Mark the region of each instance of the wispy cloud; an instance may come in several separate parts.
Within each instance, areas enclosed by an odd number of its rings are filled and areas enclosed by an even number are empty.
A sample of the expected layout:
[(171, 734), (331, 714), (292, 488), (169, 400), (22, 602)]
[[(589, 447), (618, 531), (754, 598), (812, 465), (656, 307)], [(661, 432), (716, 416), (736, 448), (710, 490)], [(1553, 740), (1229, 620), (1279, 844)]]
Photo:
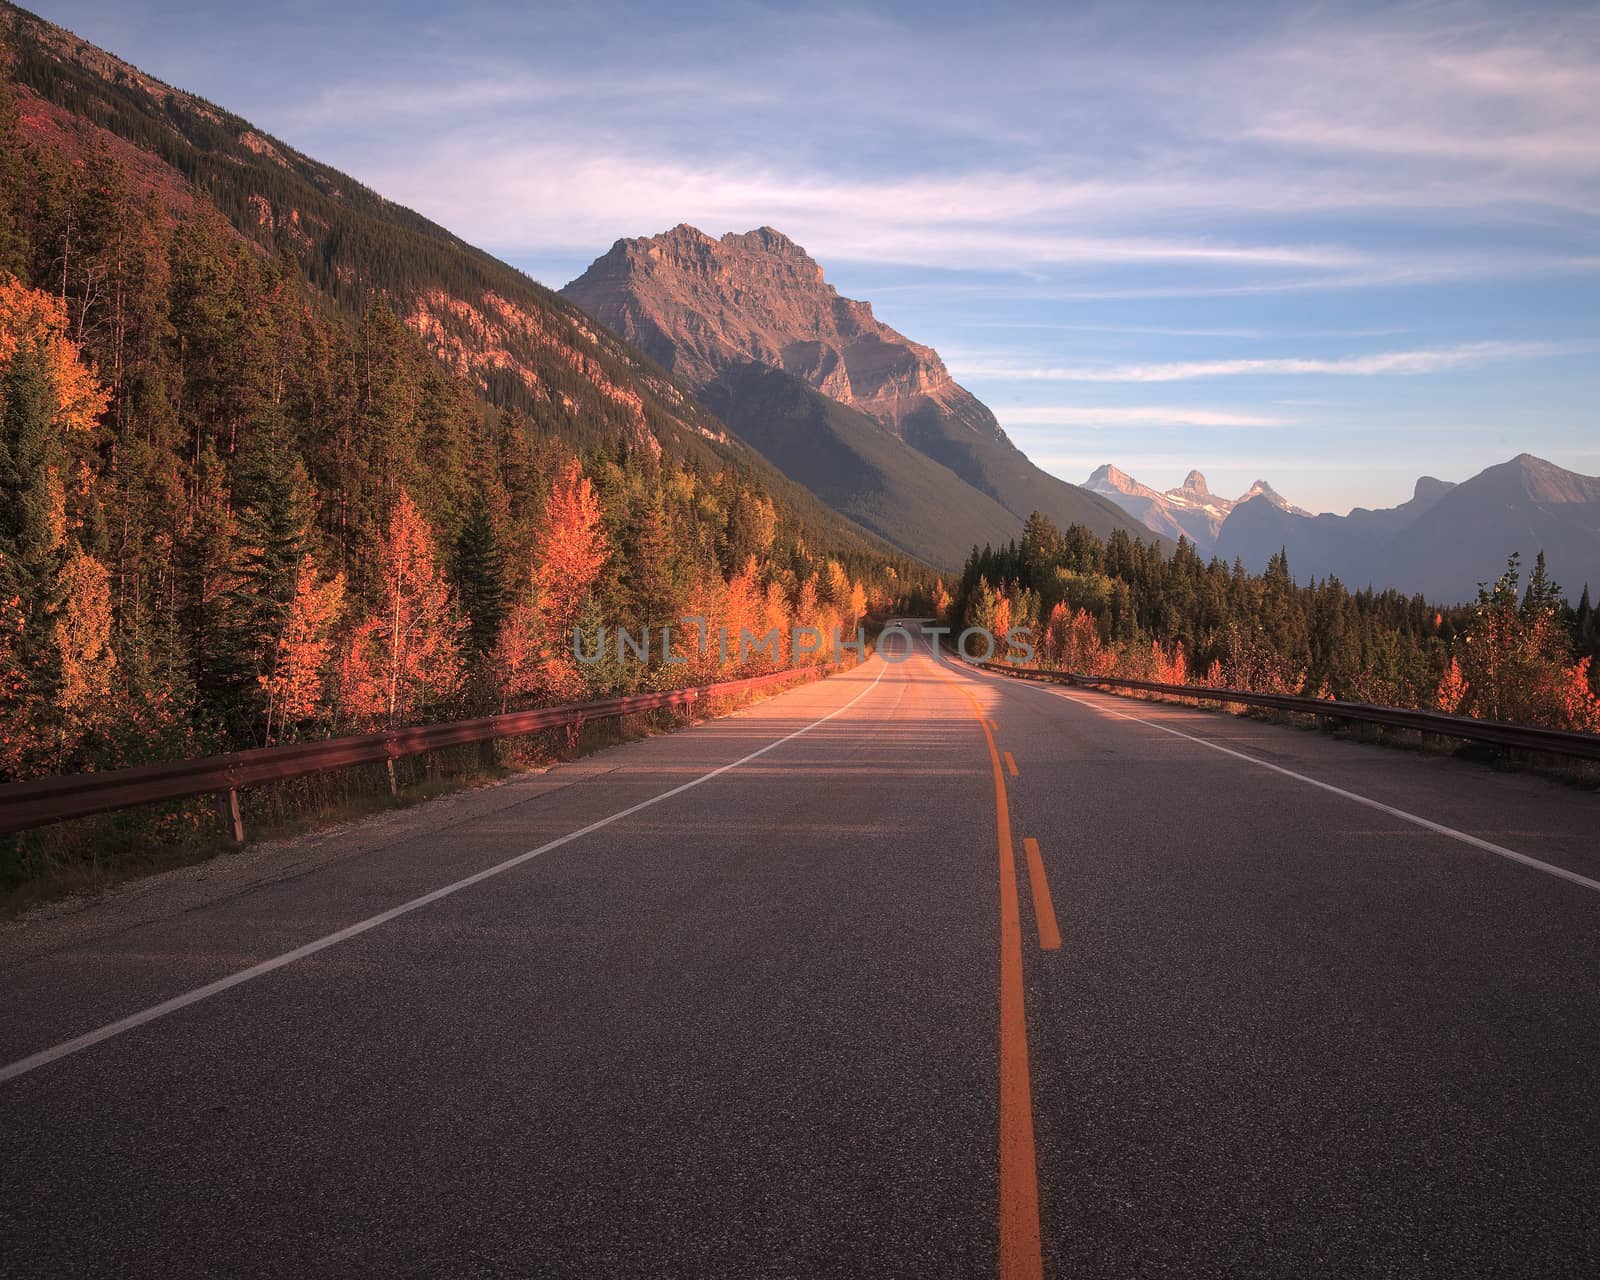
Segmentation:
[[(428, 115), (429, 125), (362, 174), (479, 241), (527, 257), (605, 247), (597, 228), (646, 234), (686, 219), (714, 231), (774, 222), (826, 259), (974, 269), (1170, 267), (1173, 280), (1083, 285), (1080, 300), (1387, 287), (1586, 267), (1600, 210), (1600, 23), (1592, 14), (1549, 9), (1496, 18), (1459, 1), (1355, 16), (1318, 11), (1214, 27), (1172, 16), (989, 17), (959, 29), (843, 10), (821, 24), (770, 11), (702, 22), (727, 48), (709, 63), (707, 30), (663, 24), (600, 75), (577, 72), (557, 48), (440, 60), (432, 81), (334, 84), (308, 97), (301, 119), (339, 129), (351, 116)], [(1478, 242), (1449, 252), (1433, 248), (1440, 236), (1371, 237), (1364, 225), (1328, 235), (1328, 218), (1449, 227), (1453, 243), (1470, 227)], [(1543, 219), (1563, 221), (1569, 243), (1533, 251), (1503, 231)], [(947, 87), (957, 75), (966, 90), (954, 105)], [(901, 54), (887, 62), (875, 52), (891, 41)]]
[(1122, 406), (1036, 406), (1005, 408), (996, 412), (1003, 427), (1067, 426), (1103, 429), (1199, 427), (1216, 428), (1274, 428), (1292, 425), (1297, 419), (1282, 416), (1172, 405)]
[(1031, 367), (1008, 364), (958, 363), (953, 366), (958, 377), (1096, 383), (1170, 382), (1234, 376), (1326, 375), (1345, 376), (1413, 375), (1433, 373), (1486, 361), (1559, 356), (1590, 349), (1586, 344), (1488, 341), (1447, 347), (1329, 358), (1283, 357), (1070, 367)]
[(1149, 336), (1166, 336), (1229, 339), (1339, 338), (1388, 336), (1409, 331), (1400, 327), (1338, 328), (1329, 329), (1182, 327), (1151, 325), (1126, 325), (1111, 323), (1090, 324), (1066, 322), (996, 319), (973, 322), (974, 329), (1035, 330)]

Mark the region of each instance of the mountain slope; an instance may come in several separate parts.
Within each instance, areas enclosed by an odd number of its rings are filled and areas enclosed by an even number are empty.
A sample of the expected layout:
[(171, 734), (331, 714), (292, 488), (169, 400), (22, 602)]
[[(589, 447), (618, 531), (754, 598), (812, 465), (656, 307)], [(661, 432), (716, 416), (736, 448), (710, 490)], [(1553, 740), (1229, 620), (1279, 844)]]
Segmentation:
[(801, 380), (751, 361), (728, 368), (699, 392), (704, 404), (784, 473), (865, 528), (941, 566), (959, 565), (975, 545), (1004, 543), (1016, 535), (1015, 515), (963, 483), (959, 477), (931, 460), (907, 451), (868, 417), (817, 392)]
[(783, 503), (826, 545), (882, 553), (887, 548), (790, 481), (703, 410), (684, 386), (555, 293), (433, 223), (208, 102), (164, 84), (103, 50), (25, 11), (0, 1), (0, 32), (15, 54), (13, 78), (23, 136), (81, 161), (104, 153), (177, 214), (194, 209), (198, 191), (260, 253), (291, 258), (329, 307), (358, 313), (379, 302), (389, 305), (448, 368), (474, 382), (489, 405), (525, 414), (537, 432), (559, 436), (578, 447), (627, 446), (747, 473)]
[(1259, 500), (1238, 503), (1228, 517), (1217, 541), (1216, 554), (1229, 561), (1237, 559), (1259, 572), (1273, 554), (1286, 550), (1291, 569), (1300, 580), (1335, 576), (1359, 586), (1366, 583), (1350, 578), (1363, 558), (1374, 553), (1447, 493), (1453, 485), (1427, 476), (1417, 481), (1412, 499), (1394, 508), (1380, 509), (1354, 508), (1346, 517), (1326, 512), (1313, 516)]
[(1281, 547), (1287, 551), (1291, 571), (1299, 580), (1334, 575), (1352, 587), (1392, 587), (1448, 605), (1472, 600), (1478, 583), (1495, 578), (1511, 552), (1520, 552), (1526, 565), (1542, 550), (1552, 577), (1575, 599), (1585, 584), (1600, 582), (1600, 479), (1568, 471), (1525, 453), (1455, 485), (1429, 477), (1418, 480), (1413, 497), (1398, 507), (1374, 510), (1356, 508), (1347, 517), (1328, 514), (1310, 517), (1285, 512), (1259, 500), (1241, 504), (1227, 517), (1216, 553), (1258, 572)]
[[(1040, 471), (1011, 443), (986, 407), (952, 379), (934, 350), (911, 341), (873, 317), (870, 304), (840, 297), (805, 251), (771, 227), (715, 239), (682, 224), (654, 238), (620, 240), (562, 293), (700, 390), (716, 385), (727, 372), (754, 363), (778, 372), (875, 422), (891, 446), (877, 452), (875, 474), (835, 479), (849, 491), (871, 488), (884, 495), (907, 492), (922, 484), (920, 459), (934, 461), (1011, 514), (1016, 528), (1035, 509), (1060, 524), (1082, 523), (1104, 536), (1114, 529), (1143, 532), (1118, 506)], [(761, 410), (738, 402), (747, 389), (771, 395), (773, 383), (737, 376), (714, 394), (722, 412), (749, 423)], [(963, 520), (961, 512), (888, 508), (882, 513), (891, 527), (901, 527), (900, 545), (919, 550), (908, 531), (935, 515), (944, 520)], [(985, 504), (976, 504), (975, 517), (984, 521)], [(903, 483), (892, 473), (906, 470)]]

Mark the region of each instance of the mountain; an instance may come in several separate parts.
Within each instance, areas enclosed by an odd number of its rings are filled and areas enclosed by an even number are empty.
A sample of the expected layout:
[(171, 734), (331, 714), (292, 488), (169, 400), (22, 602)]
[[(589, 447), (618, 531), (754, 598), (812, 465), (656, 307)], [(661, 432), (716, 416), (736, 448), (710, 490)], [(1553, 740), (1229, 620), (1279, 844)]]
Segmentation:
[(1286, 551), (1292, 571), (1302, 580), (1335, 576), (1354, 585), (1367, 585), (1349, 577), (1365, 557), (1375, 553), (1453, 488), (1453, 484), (1424, 476), (1417, 481), (1412, 499), (1394, 508), (1378, 509), (1355, 508), (1346, 516), (1292, 512), (1262, 500), (1238, 504), (1224, 524), (1214, 552), (1226, 560), (1238, 559), (1258, 572), (1278, 550)]
[(871, 418), (820, 393), (799, 379), (751, 361), (729, 367), (698, 392), (704, 405), (784, 473), (856, 523), (933, 564), (946, 567), (960, 565), (974, 545), (1000, 545), (1017, 536), (1019, 524), (1015, 514), (929, 458), (908, 449)]
[(488, 405), (524, 416), (535, 434), (556, 436), (579, 448), (621, 446), (749, 475), (807, 526), (816, 545), (880, 554), (887, 548), (785, 477), (698, 405), (689, 389), (572, 304), (508, 265), (212, 103), (174, 88), (31, 13), (0, 1), (0, 35), (15, 54), (11, 76), (22, 138), (78, 163), (114, 163), (140, 188), (160, 198), (168, 216), (188, 215), (198, 203), (213, 205), (243, 242), (266, 258), (290, 260), (333, 311), (359, 315), (378, 302), (388, 305), (446, 367), (474, 383)]
[(1286, 550), (1291, 571), (1299, 580), (1334, 575), (1351, 587), (1391, 587), (1449, 605), (1474, 599), (1478, 583), (1495, 579), (1511, 552), (1520, 552), (1526, 567), (1543, 550), (1551, 577), (1575, 599), (1585, 584), (1600, 583), (1600, 478), (1581, 475), (1525, 453), (1457, 485), (1423, 476), (1409, 501), (1391, 509), (1355, 509), (1347, 516), (1290, 514), (1259, 500), (1239, 505), (1227, 518), (1217, 544), (1216, 554), (1258, 571), (1279, 548)]
[(1264, 504), (1276, 510), (1303, 515), (1308, 514), (1288, 504), (1265, 480), (1257, 480), (1244, 495), (1232, 501), (1211, 493), (1202, 472), (1191, 470), (1180, 487), (1159, 492), (1143, 484), (1111, 464), (1105, 464), (1092, 473), (1083, 487), (1112, 501), (1149, 529), (1172, 541), (1183, 535), (1203, 554), (1213, 553), (1223, 523), (1238, 505), (1260, 498)]
[[(1062, 527), (1079, 522), (1103, 536), (1116, 529), (1144, 533), (1117, 505), (1042, 472), (1010, 442), (987, 407), (952, 379), (937, 353), (877, 320), (869, 303), (841, 297), (826, 281), (821, 268), (799, 245), (769, 226), (716, 239), (682, 224), (655, 237), (619, 240), (561, 293), (695, 387), (720, 416), (788, 473), (848, 515), (915, 553), (948, 567), (961, 562), (947, 548), (995, 540), (996, 507), (1004, 512), (999, 537), (1015, 536), (1028, 514), (1038, 509)], [(814, 403), (817, 394), (850, 412), (842, 416)], [(936, 543), (922, 536), (931, 522), (941, 531)], [(777, 373), (778, 378), (754, 376), (753, 369)]]

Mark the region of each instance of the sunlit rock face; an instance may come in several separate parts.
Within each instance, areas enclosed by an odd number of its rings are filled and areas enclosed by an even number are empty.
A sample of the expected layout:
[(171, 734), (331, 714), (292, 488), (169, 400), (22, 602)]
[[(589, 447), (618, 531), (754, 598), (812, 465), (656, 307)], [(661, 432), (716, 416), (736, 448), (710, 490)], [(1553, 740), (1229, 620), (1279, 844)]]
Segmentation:
[(842, 297), (825, 279), (821, 267), (796, 243), (770, 226), (714, 239), (690, 225), (681, 225), (654, 237), (620, 240), (563, 292), (577, 304), (691, 383), (704, 386), (733, 364), (753, 362), (797, 376), (832, 399), (856, 409), (898, 434), (910, 416), (931, 406), (971, 430), (997, 437), (1002, 433), (989, 409), (953, 380), (936, 351), (911, 340), (875, 318), (870, 303)]

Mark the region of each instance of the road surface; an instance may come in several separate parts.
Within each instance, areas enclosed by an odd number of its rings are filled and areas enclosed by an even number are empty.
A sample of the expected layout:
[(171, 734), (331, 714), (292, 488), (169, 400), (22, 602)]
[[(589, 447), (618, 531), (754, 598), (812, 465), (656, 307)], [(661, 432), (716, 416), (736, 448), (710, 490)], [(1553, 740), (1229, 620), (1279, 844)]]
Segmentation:
[(1200, 711), (1008, 681), (934, 660), (868, 663), (716, 721), (328, 834), (167, 874), (84, 910), (0, 929), (0, 1113), (0, 1276), (561, 1276), (1592, 1277), (1600, 1267), (1600, 799), (1547, 781)]

